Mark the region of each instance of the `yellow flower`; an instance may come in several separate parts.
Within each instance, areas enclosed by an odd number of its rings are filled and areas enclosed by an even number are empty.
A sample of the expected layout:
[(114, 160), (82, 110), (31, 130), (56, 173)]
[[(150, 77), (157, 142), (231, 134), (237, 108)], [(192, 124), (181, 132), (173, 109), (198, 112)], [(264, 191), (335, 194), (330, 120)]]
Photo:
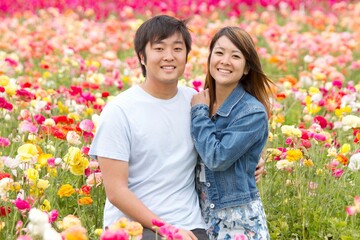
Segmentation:
[(33, 168), (30, 168), (26, 170), (26, 175), (28, 179), (35, 183), (38, 180), (39, 176), (39, 172)]
[(41, 205), (40, 208), (42, 211), (46, 211), (47, 212), (51, 210), (51, 206), (49, 201), (46, 199), (45, 199)]
[(316, 175), (322, 175), (323, 174), (323, 170), (321, 169), (317, 169), (316, 171)]
[(287, 150), (286, 155), (286, 159), (291, 162), (296, 161), (302, 158), (303, 156), (303, 155), (301, 151), (302, 150), (296, 149), (289, 149), (291, 150)]
[(64, 156), (64, 161), (68, 164), (70, 168), (70, 172), (74, 174), (75, 175), (80, 175), (84, 174), (84, 170), (88, 167), (89, 163), (88, 159), (87, 158), (83, 156), (80, 149), (76, 147), (71, 147), (68, 149), (68, 153)]
[(95, 229), (94, 233), (96, 236), (100, 236), (103, 232), (103, 229)]
[(351, 149), (351, 145), (347, 143), (346, 143), (342, 145), (340, 152), (343, 154), (347, 154)]
[(61, 197), (59, 198), (65, 197), (69, 197), (75, 193), (76, 192), (74, 188), (69, 184), (65, 184), (63, 185), (62, 185), (58, 191), (58, 193), (57, 194)]
[(48, 180), (40, 179), (39, 179), (37, 183), (37, 187), (41, 189), (47, 189), (50, 185)]
[(109, 227), (110, 230), (114, 230), (123, 229), (126, 227), (129, 222), (129, 220), (127, 218), (123, 217), (121, 218)]
[(9, 77), (8, 77), (5, 75), (0, 75), (0, 86), (4, 87), (8, 85), (10, 81)]
[(14, 85), (8, 85), (4, 87), (5, 89), (6, 94), (10, 96), (12, 96), (16, 94), (17, 87)]
[(313, 161), (310, 159), (305, 159), (303, 163), (305, 167), (306, 166), (309, 167), (313, 167), (314, 165)]
[(89, 205), (93, 203), (93, 201), (91, 197), (83, 197), (79, 199), (78, 202), (79, 205)]
[(38, 149), (37, 148), (34, 144), (28, 143), (25, 144), (19, 147), (17, 151), (18, 155), (17, 156), (20, 161), (24, 162), (28, 162), (33, 160), (37, 158), (39, 153)]
[(69, 111), (68, 107), (63, 105), (62, 102), (58, 101), (57, 103), (59, 111), (61, 112), (59, 113), (68, 113)]
[(0, 222), (0, 231), (4, 228), (6, 224), (4, 223), (6, 222)]
[(141, 224), (137, 222), (129, 222), (126, 228), (127, 230), (129, 235), (132, 236), (138, 236), (142, 234), (143, 230), (143, 228)]

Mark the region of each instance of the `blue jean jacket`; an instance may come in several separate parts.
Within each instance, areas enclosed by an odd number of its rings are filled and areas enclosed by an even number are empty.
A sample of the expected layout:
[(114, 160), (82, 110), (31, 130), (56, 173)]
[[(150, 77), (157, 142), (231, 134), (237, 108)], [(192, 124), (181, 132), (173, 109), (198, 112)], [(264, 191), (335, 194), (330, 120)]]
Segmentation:
[(267, 141), (268, 135), (268, 119), (266, 111), (263, 105), (254, 97), (245, 91), (240, 83), (221, 106), (215, 115), (209, 118), (209, 107), (204, 104), (199, 104), (192, 107), (191, 111), (192, 123), (191, 130), (195, 145), (201, 159), (205, 166), (206, 185), (208, 189), (210, 205), (214, 210), (246, 204), (255, 199), (259, 199), (259, 193), (257, 187), (254, 173), (264, 147)]

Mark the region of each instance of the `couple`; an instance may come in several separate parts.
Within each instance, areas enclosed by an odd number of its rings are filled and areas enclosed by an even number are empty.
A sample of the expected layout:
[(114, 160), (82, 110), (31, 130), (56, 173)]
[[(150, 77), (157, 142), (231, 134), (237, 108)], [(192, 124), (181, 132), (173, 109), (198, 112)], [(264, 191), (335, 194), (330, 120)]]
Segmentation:
[[(269, 239), (265, 215), (256, 185), (256, 180), (264, 170), (264, 160), (257, 165), (268, 136), (269, 99), (267, 93), (270, 81), (263, 73), (258, 56), (250, 36), (238, 27), (226, 27), (220, 30), (211, 41), (205, 90), (199, 93), (193, 89), (178, 85), (178, 79), (183, 74), (191, 46), (191, 37), (185, 21), (164, 15), (151, 18), (143, 23), (136, 32), (134, 43), (136, 52), (140, 62), (145, 81), (126, 90), (106, 105), (101, 114), (100, 119), (89, 154), (99, 161), (107, 198), (104, 211), (104, 227), (109, 226), (124, 216), (140, 223), (144, 226), (143, 239), (155, 239), (155, 234), (151, 229), (153, 219), (160, 220), (177, 227), (184, 240), (193, 239), (234, 239), (234, 235), (240, 233), (252, 239)], [(195, 189), (196, 181), (199, 194)]]

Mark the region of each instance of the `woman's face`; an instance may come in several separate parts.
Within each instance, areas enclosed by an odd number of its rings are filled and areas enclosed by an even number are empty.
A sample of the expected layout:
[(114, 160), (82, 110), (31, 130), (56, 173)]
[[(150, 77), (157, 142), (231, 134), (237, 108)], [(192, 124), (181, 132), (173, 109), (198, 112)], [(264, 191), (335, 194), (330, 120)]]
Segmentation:
[(209, 67), (210, 73), (215, 80), (217, 86), (221, 85), (224, 87), (236, 87), (236, 86), (244, 73), (247, 74), (246, 63), (244, 56), (240, 50), (225, 36), (221, 36), (217, 41), (214, 46), (210, 59), (210, 65)]

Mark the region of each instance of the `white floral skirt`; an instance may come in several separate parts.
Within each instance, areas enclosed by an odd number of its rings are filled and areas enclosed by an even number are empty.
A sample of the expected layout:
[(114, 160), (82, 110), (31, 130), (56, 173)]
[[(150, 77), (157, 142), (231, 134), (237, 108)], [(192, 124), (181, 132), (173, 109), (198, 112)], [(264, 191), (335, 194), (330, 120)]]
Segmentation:
[(210, 240), (266, 240), (270, 239), (266, 221), (266, 217), (261, 200), (255, 200), (247, 204), (234, 207), (217, 210), (215, 211), (211, 209), (209, 200), (206, 198), (207, 194), (207, 187), (203, 182), (197, 185), (200, 197), (200, 202), (202, 213), (208, 228), (207, 233)]

